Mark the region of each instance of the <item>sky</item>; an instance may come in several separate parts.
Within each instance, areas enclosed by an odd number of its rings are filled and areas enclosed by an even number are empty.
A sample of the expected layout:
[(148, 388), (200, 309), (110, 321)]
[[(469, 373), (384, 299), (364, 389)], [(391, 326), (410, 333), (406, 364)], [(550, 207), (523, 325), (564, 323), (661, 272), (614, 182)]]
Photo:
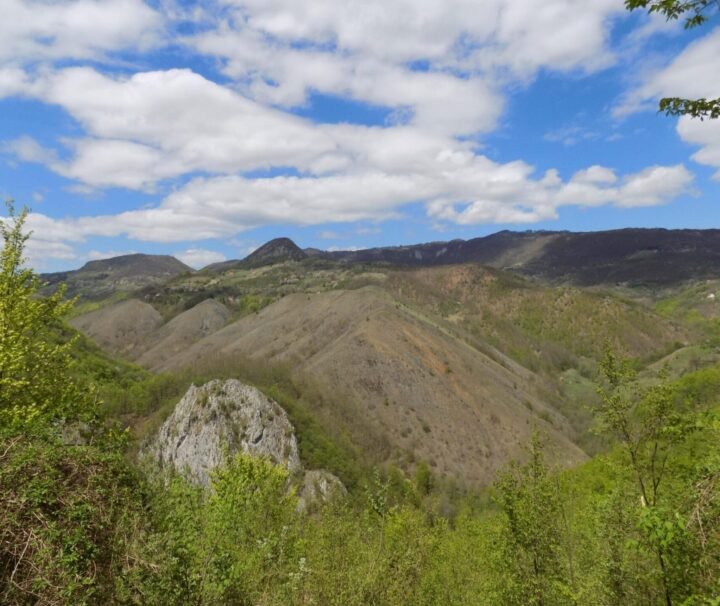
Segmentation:
[(476, 237), (502, 230), (593, 230), (629, 227), (704, 228), (720, 227), (720, 121), (669, 118), (657, 113), (657, 100), (663, 96), (720, 97), (720, 18), (690, 31), (659, 16), (626, 11), (622, 0), (219, 0), (203, 2), (167, 0), (0, 0), (0, 196), (30, 208), (28, 262), (39, 271), (73, 270), (89, 260), (136, 252), (171, 254), (194, 267), (242, 257), (272, 237), (289, 236), (301, 246), (335, 250)]

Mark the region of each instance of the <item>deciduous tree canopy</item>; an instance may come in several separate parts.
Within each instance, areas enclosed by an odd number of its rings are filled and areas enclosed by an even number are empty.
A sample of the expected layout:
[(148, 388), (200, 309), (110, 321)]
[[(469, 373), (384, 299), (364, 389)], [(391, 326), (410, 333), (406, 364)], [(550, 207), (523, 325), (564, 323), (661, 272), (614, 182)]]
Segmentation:
[[(720, 8), (720, 3), (716, 0), (626, 0), (625, 4), (628, 10), (645, 9), (651, 14), (655, 13), (664, 15), (669, 20), (683, 20), (685, 29), (691, 29), (706, 23)], [(659, 105), (659, 110), (669, 116), (677, 116), (688, 115), (695, 118), (705, 119), (706, 118), (715, 119), (720, 117), (720, 98), (710, 99), (703, 98), (697, 99), (688, 99), (677, 97), (668, 97), (660, 100)]]

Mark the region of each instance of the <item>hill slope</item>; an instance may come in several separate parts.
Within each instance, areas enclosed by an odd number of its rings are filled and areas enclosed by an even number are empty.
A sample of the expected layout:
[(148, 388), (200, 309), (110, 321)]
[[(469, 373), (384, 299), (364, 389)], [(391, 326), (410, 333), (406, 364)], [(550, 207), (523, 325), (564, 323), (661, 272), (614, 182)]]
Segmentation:
[(366, 448), (383, 449), (381, 458), (402, 463), (409, 460), (426, 460), (440, 473), (476, 483), (488, 482), (500, 465), (519, 455), (534, 426), (542, 426), (552, 437), (558, 459), (575, 463), (585, 457), (567, 436), (573, 432), (565, 418), (542, 399), (543, 380), (496, 352), (495, 359), (451, 335), (425, 316), (399, 306), (384, 292), (373, 286), (352, 291), (336, 291), (314, 295), (291, 295), (198, 341), (195, 345), (168, 359), (149, 366), (155, 370), (176, 370), (195, 367), (247, 357), (264, 360), (271, 364), (288, 364), (297, 372), (311, 377), (334, 404), (335, 410), (323, 411), (354, 433), (354, 439)]
[(63, 282), (67, 285), (69, 297), (79, 295), (83, 298), (92, 300), (101, 299), (124, 292), (131, 292), (148, 285), (159, 284), (179, 275), (193, 271), (190, 267), (171, 256), (163, 255), (132, 254), (107, 259), (91, 261), (78, 270), (41, 275), (41, 279), (48, 284), (46, 290), (53, 289)]
[(623, 229), (610, 231), (577, 233), (567, 232), (515, 232), (505, 231), (476, 239), (349, 251), (341, 251), (324, 253), (330, 258), (347, 263), (382, 263), (406, 266), (433, 266), (475, 262), (499, 268), (510, 268), (527, 275), (557, 282), (586, 285), (626, 283), (632, 285), (662, 286), (680, 283), (690, 280), (720, 277), (720, 230)]

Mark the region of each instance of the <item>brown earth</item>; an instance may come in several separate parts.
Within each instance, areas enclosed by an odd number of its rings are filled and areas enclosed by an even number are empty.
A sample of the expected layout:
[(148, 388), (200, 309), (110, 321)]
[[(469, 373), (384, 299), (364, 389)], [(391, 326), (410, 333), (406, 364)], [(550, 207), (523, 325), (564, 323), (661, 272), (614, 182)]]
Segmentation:
[(153, 367), (182, 352), (198, 340), (222, 328), (227, 322), (230, 316), (229, 310), (222, 304), (212, 299), (208, 299), (177, 316), (151, 334), (147, 336), (142, 353), (135, 361), (141, 365), (148, 367)]
[[(578, 427), (586, 427), (575, 412), (587, 403), (564, 401), (556, 378), (561, 371), (598, 358), (605, 340), (636, 356), (657, 355), (685, 336), (682, 330), (644, 307), (601, 292), (542, 286), (504, 272), (472, 265), (381, 271), (382, 279), (361, 288), (288, 294), (263, 309), (227, 325), (230, 311), (216, 300), (206, 300), (162, 325), (159, 313), (148, 304), (134, 299), (75, 318), (73, 324), (108, 350), (130, 357), (153, 371), (204, 370), (241, 364), (249, 358), (273, 366), (291, 367), (294, 376), (313, 381), (323, 403), (314, 413), (349, 435), (374, 460), (394, 461), (408, 469), (421, 460), (429, 463), (436, 473), (480, 485), (491, 481), (497, 469), (511, 459), (521, 457), (535, 427), (548, 434), (555, 461), (570, 465), (583, 460), (586, 454), (575, 444)], [(191, 292), (194, 297), (202, 294), (203, 288)]]
[(103, 350), (131, 358), (144, 347), (150, 334), (162, 325), (163, 319), (159, 312), (149, 304), (136, 299), (130, 299), (74, 318), (70, 322), (74, 327), (93, 339)]
[[(430, 319), (395, 303), (386, 293), (374, 286), (352, 291), (336, 291), (312, 295), (297, 294), (286, 297), (256, 314), (250, 315), (198, 341), (195, 345), (169, 358), (159, 355), (154, 361), (146, 354), (142, 359), (152, 370), (178, 370), (205, 363), (212, 358), (227, 359), (244, 356), (292, 366), (296, 372), (312, 377), (338, 407), (334, 414), (347, 417), (350, 426), (362, 427), (374, 436), (355, 435), (358, 443), (387, 443), (386, 459), (426, 461), (439, 473), (475, 483), (489, 482), (500, 465), (521, 454), (535, 426), (548, 433), (558, 459), (570, 464), (584, 460), (585, 454), (568, 438), (571, 429), (561, 414), (542, 400), (543, 380), (498, 353), (494, 359), (448, 333)], [(351, 417), (359, 416), (361, 423), (353, 423)]]

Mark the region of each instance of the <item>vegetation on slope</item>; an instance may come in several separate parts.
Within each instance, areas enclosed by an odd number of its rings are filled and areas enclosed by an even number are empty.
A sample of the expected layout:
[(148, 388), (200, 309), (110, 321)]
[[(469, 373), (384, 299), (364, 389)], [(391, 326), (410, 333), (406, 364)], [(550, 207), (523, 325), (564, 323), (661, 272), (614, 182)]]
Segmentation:
[[(710, 605), (720, 603), (720, 365), (702, 369), (677, 379), (639, 377), (631, 364), (607, 352), (602, 359), (603, 379), (599, 391), (598, 426), (612, 441), (613, 449), (577, 469), (558, 472), (548, 466), (541, 438), (532, 440), (526, 459), (501, 472), (487, 499), (466, 500), (459, 510), (445, 516), (428, 468), (420, 466), (413, 480), (389, 469), (359, 481), (350, 498), (305, 517), (295, 510), (295, 495), (286, 491), (286, 471), (262, 460), (239, 456), (215, 473), (209, 492), (192, 486), (179, 477), (158, 477), (125, 458), (126, 436), (97, 421), (97, 402), (88, 381), (115, 382), (140, 370), (117, 366), (85, 344), (57, 338), (54, 315), (30, 313), (47, 302), (36, 298), (37, 285), (31, 272), (21, 270), (22, 215), (6, 229), (0, 284), (5, 285), (1, 322), (0, 363), (2, 369), (0, 433), (0, 601), (5, 604), (290, 605), (536, 605)], [(24, 391), (16, 386), (31, 378), (35, 388)], [(10, 316), (25, 320), (20, 324), (9, 324)], [(80, 357), (84, 362), (73, 362), (72, 347)], [(60, 296), (52, 310), (63, 310)], [(115, 401), (115, 413), (126, 405)]]

